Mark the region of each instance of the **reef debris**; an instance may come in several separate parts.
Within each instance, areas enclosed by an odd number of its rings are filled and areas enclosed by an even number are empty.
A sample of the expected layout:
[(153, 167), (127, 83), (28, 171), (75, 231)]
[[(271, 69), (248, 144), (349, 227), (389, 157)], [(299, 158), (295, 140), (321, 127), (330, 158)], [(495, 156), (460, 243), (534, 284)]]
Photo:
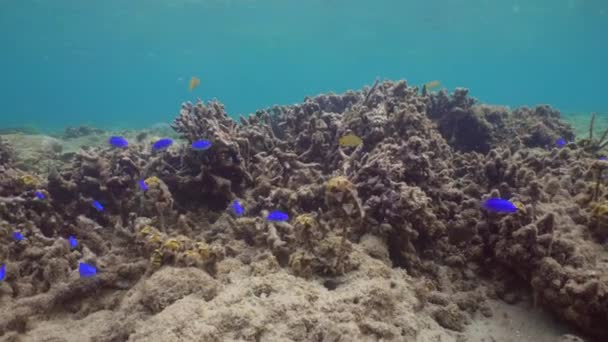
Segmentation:
[[(25, 239), (15, 242), (4, 228), (0, 237), (0, 263), (6, 264), (6, 277), (0, 284), (0, 302), (6, 309), (0, 315), (0, 336), (40, 336), (45, 328), (34, 323), (54, 312), (95, 327), (95, 317), (115, 317), (96, 331), (99, 340), (171, 340), (180, 337), (210, 340), (415, 340), (431, 327), (441, 336), (462, 340), (467, 326), (478, 311), (490, 315), (486, 298), (496, 296), (513, 303), (505, 278), (528, 284), (536, 301), (592, 336), (608, 339), (608, 330), (601, 318), (608, 314), (605, 250), (605, 203), (608, 199), (594, 155), (577, 143), (553, 149), (557, 137), (573, 142), (572, 129), (560, 120), (559, 112), (547, 106), (511, 110), (476, 103), (464, 89), (419, 94), (419, 89), (400, 81), (378, 81), (363, 90), (305, 98), (300, 104), (262, 109), (235, 123), (219, 101), (184, 103), (172, 126), (181, 138), (157, 150), (144, 139), (136, 139), (123, 148), (85, 147), (47, 175), (25, 172), (13, 166), (9, 148), (0, 143), (0, 227), (18, 227)], [(491, 197), (510, 201), (512, 210), (497, 212), (482, 210), (482, 204)], [(94, 277), (79, 279), (77, 266), (83, 262), (97, 270)], [(344, 136), (356, 136), (352, 143), (339, 143)], [(279, 219), (267, 219), (274, 210), (283, 213)], [(105, 210), (94, 210), (93, 201), (98, 201)], [(35, 190), (45, 194), (45, 200), (36, 199)], [(237, 200), (241, 209), (237, 215), (232, 205)], [(69, 244), (71, 236), (79, 240), (75, 247)], [(192, 145), (205, 140), (204, 149)], [(174, 329), (165, 329), (167, 318)]]

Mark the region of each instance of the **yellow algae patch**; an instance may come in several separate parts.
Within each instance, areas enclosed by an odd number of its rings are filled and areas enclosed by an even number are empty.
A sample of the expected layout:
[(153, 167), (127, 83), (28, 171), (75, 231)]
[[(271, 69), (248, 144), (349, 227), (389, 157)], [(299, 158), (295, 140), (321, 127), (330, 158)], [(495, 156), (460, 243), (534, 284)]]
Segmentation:
[(593, 216), (598, 217), (602, 217), (608, 214), (608, 204), (607, 202), (603, 202), (601, 203), (596, 203), (591, 206), (593, 208), (592, 213)]
[(36, 177), (29, 174), (27, 174), (20, 177), (19, 178), (20, 183), (27, 187), (34, 187), (40, 184), (39, 180)]
[(197, 242), (196, 244), (196, 248), (203, 260), (205, 260), (209, 258), (211, 254), (211, 249), (209, 245), (203, 242)]
[(159, 249), (155, 249), (152, 255), (150, 260), (153, 265), (157, 267), (160, 267), (162, 263), (163, 258), (163, 254), (161, 250)]
[(353, 185), (346, 177), (342, 176), (338, 176), (331, 179), (327, 181), (325, 185), (326, 189), (326, 191), (330, 192), (334, 192), (338, 191), (341, 192), (348, 191), (352, 190), (353, 186)]
[(159, 243), (159, 244), (163, 242), (162, 237), (160, 233), (154, 233), (148, 238), (148, 242), (153, 243)]
[(152, 233), (155, 229), (153, 227), (149, 226), (145, 226), (140, 229), (140, 234), (144, 237)]
[(148, 178), (143, 181), (149, 186), (154, 186), (159, 185), (161, 181), (158, 177), (154, 176), (152, 176)]
[(178, 250), (181, 246), (182, 245), (177, 239), (173, 238), (166, 240), (163, 245), (163, 247), (169, 250), (174, 252)]
[(297, 216), (295, 219), (295, 225), (310, 226), (316, 225), (315, 224), (316, 222), (313, 216), (309, 214), (304, 214)]

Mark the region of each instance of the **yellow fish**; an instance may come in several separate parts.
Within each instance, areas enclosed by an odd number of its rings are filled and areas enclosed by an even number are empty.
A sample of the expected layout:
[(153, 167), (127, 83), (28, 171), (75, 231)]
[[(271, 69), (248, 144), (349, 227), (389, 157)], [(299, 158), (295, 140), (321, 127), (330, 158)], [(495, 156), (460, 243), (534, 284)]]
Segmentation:
[(354, 147), (359, 145), (363, 142), (361, 138), (351, 133), (341, 137), (339, 141), (340, 146), (347, 147)]
[(200, 79), (194, 76), (193, 76), (189, 82), (189, 90), (191, 91), (197, 87), (200, 83)]
[(436, 80), (426, 83), (425, 85), (428, 90), (431, 90), (440, 87), (441, 85), (440, 81)]
[(518, 210), (524, 211), (522, 210), (525, 210), (525, 206), (522, 202), (518, 201), (516, 201), (512, 203), (518, 208)]

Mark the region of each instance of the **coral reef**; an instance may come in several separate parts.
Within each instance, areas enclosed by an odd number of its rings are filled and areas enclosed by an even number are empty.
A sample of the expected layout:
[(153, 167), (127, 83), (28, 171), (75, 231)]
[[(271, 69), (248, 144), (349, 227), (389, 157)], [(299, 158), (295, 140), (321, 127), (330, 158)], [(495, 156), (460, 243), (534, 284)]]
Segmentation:
[(84, 126), (72, 127), (67, 127), (64, 131), (62, 135), (62, 138), (67, 139), (72, 139), (90, 135), (99, 134), (103, 134), (104, 130), (98, 128), (82, 125)]
[(11, 145), (0, 138), (0, 165), (8, 165), (13, 162), (14, 156), (14, 152)]
[[(524, 283), (536, 302), (592, 336), (608, 339), (608, 330), (602, 323), (608, 315), (606, 250), (601, 245), (606, 239), (608, 193), (604, 188), (604, 165), (585, 144), (569, 144), (563, 148), (554, 147), (556, 138), (575, 139), (571, 129), (550, 106), (510, 109), (478, 104), (464, 89), (419, 94), (418, 88), (399, 82), (378, 81), (363, 90), (305, 98), (301, 104), (268, 108), (233, 122), (219, 101), (184, 103), (172, 126), (182, 140), (167, 150), (153, 151), (148, 135), (131, 140), (128, 148), (84, 147), (47, 174), (22, 171), (11, 165), (10, 151), (0, 143), (0, 166), (8, 171), (0, 174), (0, 262), (7, 264), (7, 277), (0, 285), (0, 305), (7, 308), (0, 316), (0, 334), (11, 340), (61, 337), (55, 331), (66, 324), (44, 318), (59, 311), (63, 320), (78, 321), (95, 331), (95, 341), (245, 340), (250, 341), (309, 340), (463, 341), (477, 314), (493, 315), (487, 299), (497, 298), (514, 303), (525, 294), (512, 290), (511, 283)], [(510, 199), (520, 208), (516, 214), (504, 215), (481, 210), (479, 203), (490, 196)], [(78, 262), (90, 262), (100, 270), (95, 279), (77, 279)], [(348, 134), (358, 135), (364, 143), (357, 146), (340, 146), (339, 138)], [(269, 210), (283, 210), (292, 219), (282, 222), (266, 220)], [(202, 138), (213, 142), (204, 152), (189, 145)], [(237, 198), (243, 205), (244, 215), (231, 211), (229, 204)], [(70, 250), (66, 237), (76, 235), (80, 246)], [(25, 241), (11, 241), (11, 230), (22, 231)], [(47, 199), (36, 199), (33, 190), (43, 191)], [(103, 204), (103, 211), (92, 206), (93, 200)]]
[(459, 151), (487, 153), (493, 148), (503, 145), (511, 148), (532, 147), (551, 147), (559, 137), (569, 141), (574, 141), (574, 134), (570, 126), (559, 120), (560, 116), (559, 112), (545, 105), (532, 109), (524, 107), (509, 111), (506, 107), (492, 106), (483, 104), (477, 105), (476, 100), (469, 97), (467, 89), (457, 88), (451, 96), (444, 90), (437, 93), (431, 93), (428, 97), (428, 116), (437, 122), (439, 131), (452, 147)]

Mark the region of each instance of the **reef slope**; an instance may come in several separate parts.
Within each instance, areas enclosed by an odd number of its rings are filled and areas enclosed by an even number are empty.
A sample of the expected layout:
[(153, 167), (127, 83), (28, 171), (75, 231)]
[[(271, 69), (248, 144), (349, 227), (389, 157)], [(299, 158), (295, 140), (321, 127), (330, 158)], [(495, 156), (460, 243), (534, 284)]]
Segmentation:
[[(493, 316), (495, 299), (511, 303), (529, 300), (536, 306), (545, 308), (592, 338), (608, 339), (608, 254), (603, 244), (608, 234), (607, 207), (603, 173), (608, 166), (587, 143), (571, 143), (561, 149), (553, 146), (557, 138), (574, 141), (572, 129), (548, 106), (514, 109), (477, 104), (465, 89), (427, 93), (402, 82), (385, 81), (359, 91), (306, 98), (303, 103), (260, 110), (236, 124), (218, 101), (183, 104), (172, 126), (183, 139), (167, 150), (155, 152), (144, 138), (124, 149), (86, 146), (76, 152), (65, 153), (44, 172), (16, 164), (13, 149), (5, 142), (0, 143), (0, 262), (6, 264), (6, 279), (0, 283), (0, 335), (7, 341), (413, 341), (474, 341), (475, 321)], [(522, 203), (517, 214), (492, 214), (479, 208), (482, 200), (498, 196)], [(94, 264), (100, 271), (93, 279), (78, 278), (78, 262)], [(350, 133), (360, 136), (364, 143), (353, 147), (340, 146), (339, 138)], [(270, 210), (282, 210), (290, 215), (288, 222), (272, 222), (264, 219)], [(209, 139), (214, 145), (203, 152), (188, 147), (198, 139)], [(246, 210), (242, 217), (231, 212), (229, 205), (237, 198)], [(79, 246), (71, 250), (66, 239), (70, 234), (79, 238)], [(17, 229), (25, 235), (24, 241), (13, 241), (11, 233)], [(95, 210), (92, 201), (103, 203), (104, 211)], [(146, 180), (148, 191), (142, 190), (137, 181)], [(44, 192), (45, 200), (36, 199), (34, 191)]]

